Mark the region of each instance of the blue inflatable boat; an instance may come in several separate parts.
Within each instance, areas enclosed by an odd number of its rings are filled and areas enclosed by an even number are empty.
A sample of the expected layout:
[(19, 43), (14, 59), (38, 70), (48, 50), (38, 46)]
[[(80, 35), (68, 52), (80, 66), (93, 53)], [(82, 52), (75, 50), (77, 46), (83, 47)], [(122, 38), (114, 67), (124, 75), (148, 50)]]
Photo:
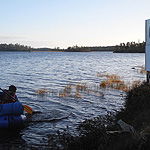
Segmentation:
[(23, 105), (19, 102), (14, 102), (16, 103), (0, 104), (0, 128), (18, 128), (22, 126), (26, 121), (27, 119), (25, 115), (23, 114), (24, 110), (24, 109)]

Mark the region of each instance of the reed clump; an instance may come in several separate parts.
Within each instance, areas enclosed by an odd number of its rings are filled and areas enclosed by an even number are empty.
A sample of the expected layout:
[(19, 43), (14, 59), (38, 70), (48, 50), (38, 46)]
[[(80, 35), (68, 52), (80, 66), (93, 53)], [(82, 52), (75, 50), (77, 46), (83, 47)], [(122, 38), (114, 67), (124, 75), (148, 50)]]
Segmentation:
[(84, 96), (82, 95), (89, 94), (85, 96), (88, 96), (90, 94), (95, 94), (95, 96), (104, 96), (104, 92), (103, 94), (102, 89), (109, 89), (120, 90), (124, 92), (126, 92), (130, 90), (135, 87), (139, 86), (141, 83), (141, 81), (133, 81), (132, 84), (128, 83), (125, 83), (119, 76), (112, 74), (102, 74), (98, 73), (97, 76), (99, 77), (103, 77), (103, 79), (104, 80), (100, 81), (99, 86), (97, 85), (93, 85), (93, 87), (87, 85), (89, 84), (85, 83), (78, 83), (74, 84), (70, 83), (63, 88), (63, 89), (59, 91), (49, 90), (45, 88), (43, 88), (36, 90), (36, 93), (41, 96), (50, 95), (54, 96), (53, 95), (57, 96), (61, 98), (62, 97), (70, 97), (81, 98)]
[(134, 68), (136, 72), (142, 74), (146, 74), (146, 71), (144, 66), (139, 66), (138, 69), (133, 67), (133, 70)]
[(36, 90), (36, 93), (41, 96), (43, 96), (49, 92), (46, 88), (42, 88), (44, 89), (40, 89)]
[[(49, 90), (45, 88), (43, 88), (36, 90), (36, 93), (41, 96), (44, 96), (49, 94), (57, 96), (62, 97), (70, 97), (81, 98), (86, 94), (92, 94), (92, 93), (96, 95), (97, 96), (104, 96), (104, 93), (100, 91), (102, 90), (100, 89), (109, 89), (120, 90), (124, 92), (130, 91), (131, 89), (140, 85), (141, 83), (141, 81), (134, 81), (131, 83), (125, 83), (125, 82), (120, 76), (113, 74), (103, 73), (99, 73), (98, 71), (97, 76), (98, 77), (102, 78), (99, 83), (99, 86), (96, 85), (92, 87), (88, 86), (88, 83), (78, 83), (74, 84), (70, 83), (63, 88), (63, 89), (59, 91)], [(143, 67), (139, 67), (142, 69), (138, 70), (136, 71), (140, 73), (145, 73), (145, 68)], [(94, 87), (96, 88), (93, 88)]]
[(134, 81), (136, 82), (134, 83), (133, 81), (132, 86), (130, 83), (126, 83), (122, 80), (121, 80), (120, 76), (118, 76), (114, 74), (104, 74), (98, 73), (97, 75), (98, 77), (102, 77), (104, 78), (102, 82), (100, 83), (100, 87), (102, 88), (109, 89), (122, 90), (124, 92), (129, 91), (133, 86), (134, 88), (134, 84), (136, 83), (137, 85), (137, 82), (139, 83), (140, 81)]
[(131, 83), (127, 82), (129, 83), (125, 83), (125, 81), (121, 79), (121, 77), (114, 74), (107, 74), (109, 73), (105, 74), (99, 73), (97, 75), (98, 77), (102, 77), (103, 79), (99, 84), (100, 88), (107, 89), (111, 89), (120, 90), (124, 92), (130, 91), (131, 89), (140, 85), (141, 83), (141, 81), (134, 81)]
[(63, 97), (66, 98), (68, 97), (81, 98), (86, 94), (86, 95), (89, 94), (87, 95), (91, 94), (95, 94), (95, 96), (104, 96), (104, 93), (99, 90), (101, 89), (97, 89), (100, 87), (95, 86), (91, 87), (89, 86), (85, 83), (79, 83), (75, 84), (69, 83), (68, 85), (64, 86), (64, 88), (59, 91), (49, 90), (45, 88), (43, 88), (36, 90), (36, 92), (39, 96), (43, 96), (42, 97), (47, 95), (48, 97), (48, 95), (57, 96), (61, 98)]

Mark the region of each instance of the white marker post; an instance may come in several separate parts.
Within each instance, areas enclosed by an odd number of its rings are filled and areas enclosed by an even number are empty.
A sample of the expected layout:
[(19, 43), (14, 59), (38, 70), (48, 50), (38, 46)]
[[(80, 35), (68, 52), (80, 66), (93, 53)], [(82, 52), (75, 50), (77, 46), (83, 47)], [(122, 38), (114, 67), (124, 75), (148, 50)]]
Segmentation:
[(150, 19), (149, 19), (145, 21), (145, 38), (146, 42), (145, 53), (145, 69), (147, 72), (147, 81), (149, 84), (150, 78)]

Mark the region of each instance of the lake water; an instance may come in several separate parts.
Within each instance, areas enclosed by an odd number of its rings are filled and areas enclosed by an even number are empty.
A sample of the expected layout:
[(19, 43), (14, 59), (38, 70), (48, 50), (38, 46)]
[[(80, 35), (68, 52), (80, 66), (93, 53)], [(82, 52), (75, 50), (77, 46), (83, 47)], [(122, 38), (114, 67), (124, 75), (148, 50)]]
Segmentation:
[[(0, 87), (4, 89), (8, 89), (9, 85), (15, 85), (17, 88), (17, 96), (22, 103), (30, 106), (36, 113), (31, 116), (29, 124), (17, 134), (17, 138), (14, 138), (14, 134), (4, 138), (4, 134), (0, 136), (1, 145), (7, 146), (9, 142), (14, 145), (18, 145), (23, 144), (31, 146), (43, 145), (44, 141), (43, 138), (47, 139), (47, 134), (54, 133), (58, 130), (62, 131), (68, 125), (71, 130), (75, 128), (77, 124), (85, 119), (107, 114), (107, 112), (114, 112), (123, 106), (125, 93), (120, 90), (99, 88), (100, 83), (105, 80), (107, 74), (111, 75), (114, 74), (121, 77), (120, 79), (129, 84), (136, 80), (140, 80), (141, 81), (146, 80), (145, 74), (139, 73), (140, 68), (145, 65), (145, 54), (140, 54), (136, 53), (130, 54), (126, 53), (122, 54), (109, 52), (93, 52), (89, 53), (71, 52), (0, 52)], [(39, 89), (45, 89), (44, 95), (38, 94), (41, 90)], [(83, 89), (76, 92), (77, 87)], [(63, 97), (64, 90), (68, 94)], [(97, 74), (104, 75), (101, 77), (97, 76)], [(53, 119), (57, 119), (54, 122)]]

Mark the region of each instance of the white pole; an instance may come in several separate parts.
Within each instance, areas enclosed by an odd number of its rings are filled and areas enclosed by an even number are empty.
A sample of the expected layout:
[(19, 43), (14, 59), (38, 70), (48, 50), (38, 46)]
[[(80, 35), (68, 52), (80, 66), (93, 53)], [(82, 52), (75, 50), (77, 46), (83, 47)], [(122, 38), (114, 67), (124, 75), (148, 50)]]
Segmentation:
[(147, 71), (146, 75), (147, 74), (146, 76), (148, 84), (150, 80), (150, 19), (149, 19), (145, 21), (145, 39), (146, 43), (145, 50), (145, 70)]

